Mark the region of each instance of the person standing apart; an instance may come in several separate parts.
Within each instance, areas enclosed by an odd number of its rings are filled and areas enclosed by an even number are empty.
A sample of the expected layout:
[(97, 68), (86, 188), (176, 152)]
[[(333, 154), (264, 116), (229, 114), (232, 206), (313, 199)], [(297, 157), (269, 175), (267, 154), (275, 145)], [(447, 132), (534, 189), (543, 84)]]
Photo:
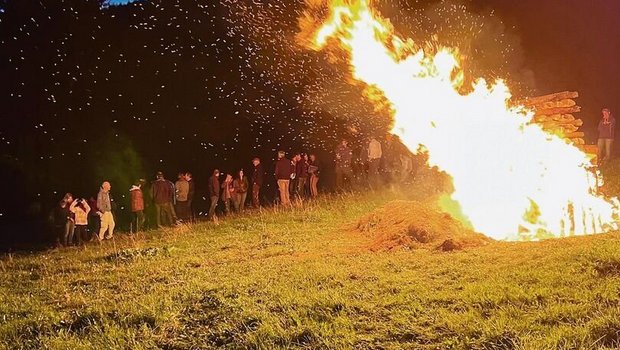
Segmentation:
[(275, 170), (275, 175), (277, 182), (281, 204), (287, 206), (291, 205), (290, 204), (289, 187), (292, 173), (293, 175), (293, 169), (291, 161), (285, 158), (285, 151), (278, 151), (278, 159), (276, 163)]
[(219, 179), (220, 173), (218, 169), (214, 169), (212, 176), (209, 179), (209, 183), (208, 190), (210, 198), (211, 204), (210, 202), (210, 207), (207, 218), (209, 220), (215, 220), (215, 213), (217, 206), (220, 194), (220, 184)]
[(145, 179), (140, 179), (130, 188), (131, 210), (134, 215), (135, 225), (135, 232), (140, 232), (144, 227), (145, 218), (144, 213), (144, 198), (143, 194), (142, 187), (145, 182)]
[(255, 210), (260, 207), (260, 190), (263, 184), (263, 177), (264, 173), (263, 168), (258, 157), (257, 157), (252, 160), (253, 165), (252, 182), (252, 204)]
[(195, 217), (194, 215), (193, 200), (195, 193), (195, 183), (193, 179), (193, 175), (189, 172), (185, 174), (186, 179), (188, 182), (189, 187), (187, 205), (189, 220), (193, 222)]
[(375, 137), (371, 137), (368, 147), (369, 176), (369, 181), (373, 189), (379, 188), (379, 169), (380, 163), (382, 156), (382, 149), (381, 142), (377, 141)]
[(245, 178), (243, 168), (238, 173), (237, 178), (233, 181), (234, 195), (234, 199), (235, 211), (239, 212), (243, 211), (245, 207), (245, 203), (247, 198), (247, 194), (249, 186), (249, 182), (246, 176)]
[(611, 158), (611, 153), (613, 142), (615, 135), (615, 126), (616, 122), (615, 119), (611, 113), (610, 109), (604, 108), (602, 111), (602, 117), (598, 125), (598, 140), (597, 144), (598, 148), (597, 161), (599, 165), (610, 160)]
[[(97, 198), (97, 202), (98, 214), (101, 220), (101, 224), (98, 236), (99, 240), (107, 239), (111, 239), (113, 235), (115, 224), (114, 218), (112, 212), (112, 207), (110, 195), (111, 185), (108, 181), (104, 181), (102, 185), (98, 194)], [(106, 236), (106, 230), (108, 234)]]
[(90, 240), (87, 234), (88, 218), (88, 214), (90, 213), (91, 209), (86, 200), (84, 199), (80, 199), (73, 201), (70, 207), (70, 211), (75, 215), (75, 236), (77, 240), (77, 245), (83, 245), (85, 241)]

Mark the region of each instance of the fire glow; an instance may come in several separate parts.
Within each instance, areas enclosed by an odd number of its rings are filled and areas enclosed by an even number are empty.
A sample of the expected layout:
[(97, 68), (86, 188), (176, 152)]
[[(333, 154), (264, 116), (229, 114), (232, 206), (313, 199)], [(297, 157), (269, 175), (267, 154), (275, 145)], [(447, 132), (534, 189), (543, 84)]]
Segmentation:
[[(454, 188), (451, 198), (458, 203), (469, 224), (477, 231), (497, 239), (517, 240), (599, 233), (615, 229), (618, 210), (618, 199), (607, 200), (596, 195), (596, 175), (587, 169), (591, 163), (585, 153), (561, 138), (545, 132), (532, 121), (533, 113), (522, 106), (509, 107), (510, 91), (502, 80), (490, 85), (482, 79), (476, 81), (468, 94), (459, 93), (463, 78), (457, 49), (442, 48), (431, 54), (416, 47), (412, 40), (405, 40), (396, 35), (392, 24), (373, 10), (367, 0), (335, 0), (331, 2), (328, 19), (309, 34), (312, 48), (317, 50), (336, 45), (347, 51), (354, 78), (370, 87), (365, 93), (373, 101), (388, 101), (394, 118), (392, 133), (398, 135), (406, 146), (414, 152), (427, 151), (429, 166), (435, 166), (451, 176)], [(302, 32), (310, 27), (302, 21)]]

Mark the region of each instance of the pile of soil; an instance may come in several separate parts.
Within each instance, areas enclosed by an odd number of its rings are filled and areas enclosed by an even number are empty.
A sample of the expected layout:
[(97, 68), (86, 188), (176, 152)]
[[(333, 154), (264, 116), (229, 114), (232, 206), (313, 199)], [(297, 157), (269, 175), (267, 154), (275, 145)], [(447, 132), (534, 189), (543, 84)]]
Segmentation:
[(392, 201), (368, 214), (362, 217), (357, 224), (357, 229), (364, 234), (370, 236), (372, 241), (369, 248), (373, 251), (382, 251), (398, 249), (435, 249), (443, 251), (449, 251), (460, 250), (465, 248), (482, 246), (493, 240), (466, 227), (462, 223), (446, 213), (431, 205), (414, 201)]

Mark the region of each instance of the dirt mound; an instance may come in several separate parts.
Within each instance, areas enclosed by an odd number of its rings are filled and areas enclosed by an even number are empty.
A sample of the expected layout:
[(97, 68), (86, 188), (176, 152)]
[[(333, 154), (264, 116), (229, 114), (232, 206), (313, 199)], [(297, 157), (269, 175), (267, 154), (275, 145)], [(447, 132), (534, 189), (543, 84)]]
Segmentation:
[(493, 240), (468, 228), (448, 214), (440, 211), (431, 205), (413, 201), (392, 201), (361, 218), (357, 225), (357, 230), (373, 238), (369, 248), (374, 251), (392, 250), (401, 248), (416, 249), (435, 249), (443, 251), (451, 251), (484, 245)]

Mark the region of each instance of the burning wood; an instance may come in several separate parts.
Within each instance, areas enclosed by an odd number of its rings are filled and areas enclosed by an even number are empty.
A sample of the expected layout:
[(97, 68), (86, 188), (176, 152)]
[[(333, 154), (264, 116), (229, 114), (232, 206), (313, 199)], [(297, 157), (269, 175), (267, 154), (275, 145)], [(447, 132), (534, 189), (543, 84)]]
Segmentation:
[(546, 131), (568, 140), (585, 152), (589, 158), (595, 161), (597, 151), (596, 146), (591, 146), (585, 147), (585, 133), (579, 131), (579, 127), (583, 126), (583, 121), (580, 119), (576, 119), (573, 113), (578, 113), (582, 108), (573, 100), (579, 96), (578, 92), (565, 91), (542, 96), (527, 98), (517, 102), (533, 110), (535, 114), (532, 120)]

